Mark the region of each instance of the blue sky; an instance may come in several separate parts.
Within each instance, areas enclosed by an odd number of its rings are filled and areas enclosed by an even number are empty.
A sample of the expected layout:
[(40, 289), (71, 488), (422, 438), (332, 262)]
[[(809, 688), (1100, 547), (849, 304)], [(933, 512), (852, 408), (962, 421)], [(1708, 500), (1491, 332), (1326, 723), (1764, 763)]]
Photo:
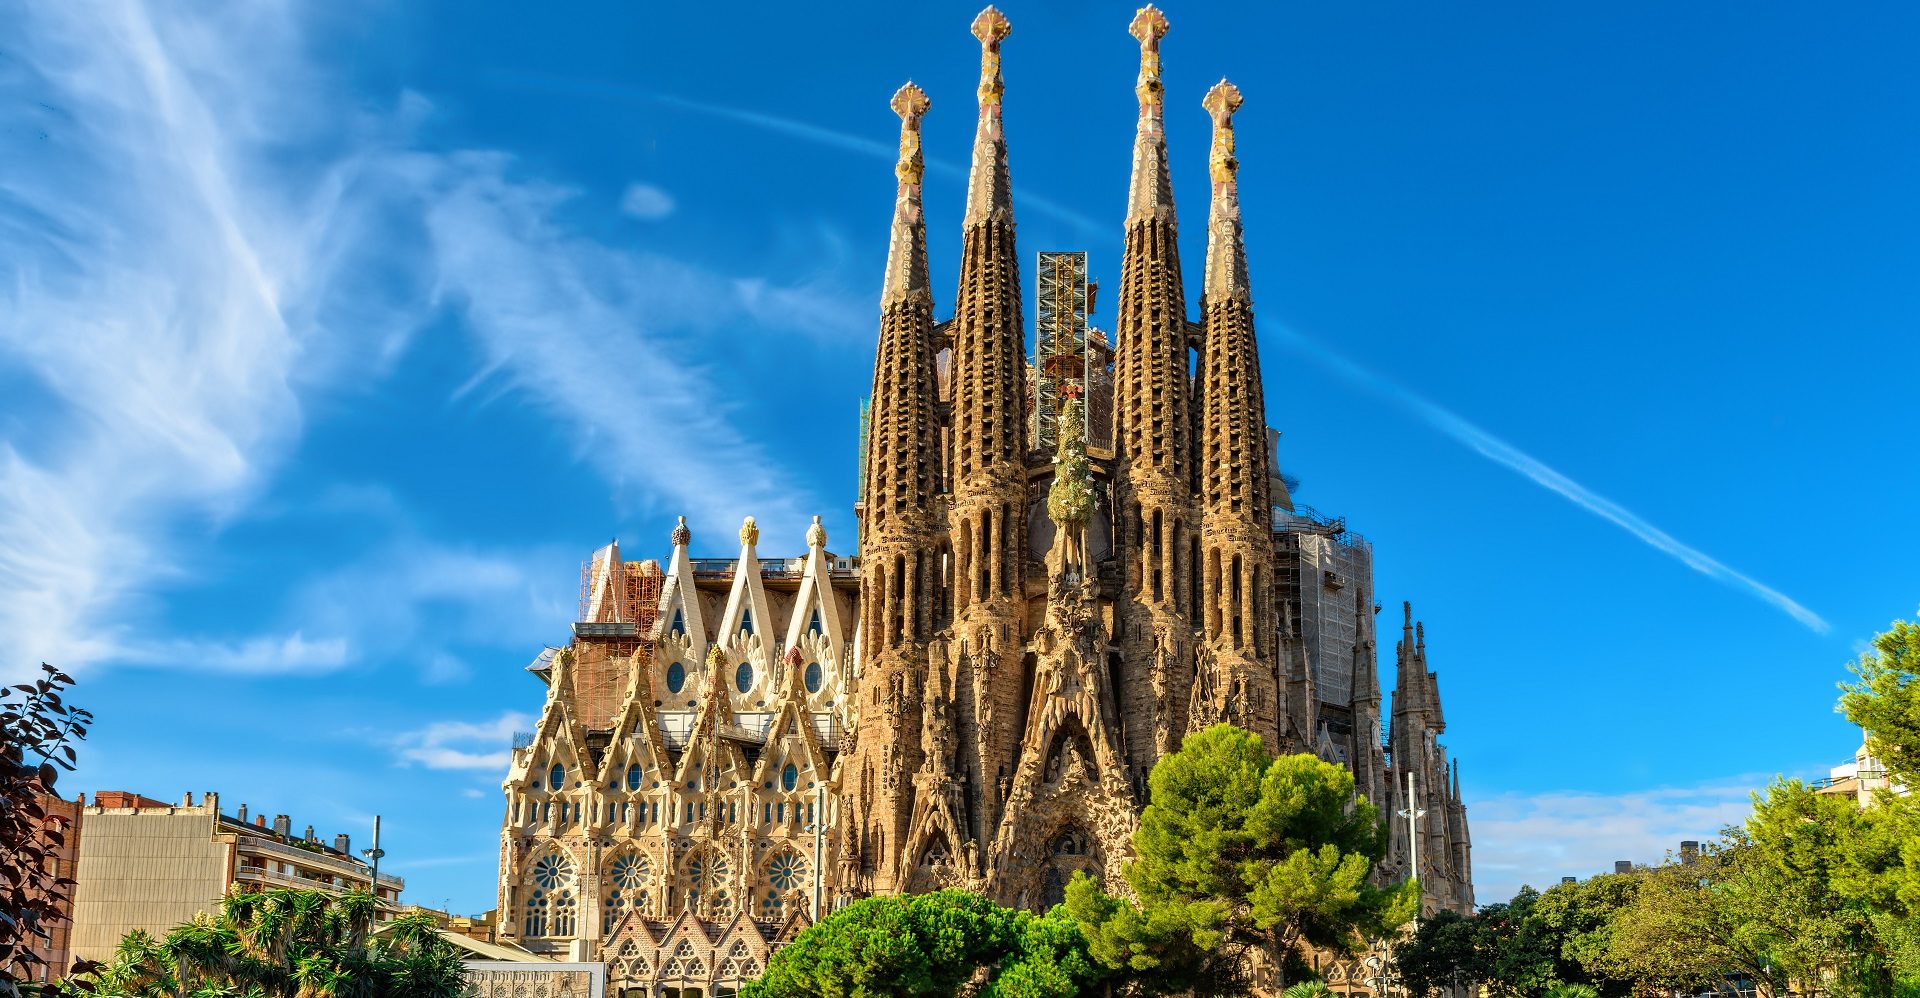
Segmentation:
[[(69, 790), (205, 791), (363, 840), (377, 811), (412, 901), (490, 908), (506, 738), (538, 711), (543, 691), (521, 666), (573, 616), (579, 562), (612, 535), (632, 557), (662, 557), (677, 512), (714, 555), (745, 513), (761, 518), (765, 551), (800, 550), (807, 517), (821, 513), (840, 550), (850, 539), (856, 407), (868, 384), (897, 124), (885, 101), (910, 76), (930, 92), (927, 200), (938, 308), (950, 308), (978, 57), (967, 6), (569, 5), (565, 18), (493, 3), (3, 3), (0, 20), (0, 635), (15, 675), (42, 658), (71, 668), (100, 723)], [(1343, 515), (1374, 542), (1380, 602), (1412, 599), (1425, 620), (1472, 814), (1481, 901), (1712, 834), (1770, 774), (1818, 775), (1853, 754), (1858, 735), (1831, 711), (1835, 682), (1867, 636), (1920, 605), (1913, 452), (1920, 219), (1911, 8), (1741, 5), (1174, 5), (1165, 54), (1172, 164), (1191, 267), (1204, 237), (1207, 86), (1229, 75), (1248, 97), (1238, 119), (1242, 195), (1270, 411), (1303, 502)], [(1008, 4), (1007, 120), (1022, 252), (1079, 247), (1112, 292), (1134, 114), (1131, 3)]]

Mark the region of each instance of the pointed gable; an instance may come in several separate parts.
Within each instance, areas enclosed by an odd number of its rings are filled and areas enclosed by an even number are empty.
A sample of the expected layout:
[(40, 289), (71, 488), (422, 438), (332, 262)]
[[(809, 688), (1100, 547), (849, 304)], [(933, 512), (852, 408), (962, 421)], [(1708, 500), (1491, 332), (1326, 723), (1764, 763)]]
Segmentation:
[(685, 649), (685, 656), (697, 661), (704, 657), (707, 633), (701, 604), (695, 583), (693, 566), (687, 549), (691, 534), (682, 515), (672, 533), (673, 551), (660, 597), (653, 637), (656, 643), (673, 642)]
[(759, 531), (753, 517), (747, 517), (740, 530), (741, 554), (736, 566), (731, 590), (716, 633), (716, 642), (724, 646), (745, 643), (748, 637), (761, 637), (764, 645), (771, 646), (771, 628), (776, 624), (765, 589), (756, 549)]

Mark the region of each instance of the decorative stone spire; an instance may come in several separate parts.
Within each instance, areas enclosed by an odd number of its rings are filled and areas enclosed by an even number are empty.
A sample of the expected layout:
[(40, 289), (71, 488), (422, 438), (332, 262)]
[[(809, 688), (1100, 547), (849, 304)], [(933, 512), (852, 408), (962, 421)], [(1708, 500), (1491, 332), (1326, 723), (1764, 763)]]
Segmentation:
[(806, 533), (806, 542), (810, 549), (824, 548), (827, 541), (827, 533), (822, 523), (820, 516), (815, 515)]
[(1144, 217), (1160, 218), (1171, 224), (1174, 220), (1173, 198), (1167, 162), (1163, 122), (1164, 88), (1161, 80), (1159, 42), (1169, 29), (1169, 22), (1157, 8), (1149, 5), (1139, 9), (1128, 30), (1141, 44), (1140, 68), (1135, 90), (1139, 103), (1139, 118), (1136, 131), (1127, 218), (1129, 225)]
[(761, 534), (753, 516), (746, 516), (739, 532), (739, 538), (744, 549), (756, 547)]
[(1210, 164), (1212, 191), (1203, 299), (1249, 297), (1244, 244), (1237, 190), (1238, 161), (1235, 155), (1235, 139), (1232, 117), (1243, 104), (1243, 98), (1237, 87), (1224, 79), (1210, 90), (1202, 102), (1213, 122)]
[(671, 533), (670, 537), (673, 548), (684, 548), (690, 543), (691, 533), (686, 523), (686, 519), (683, 515), (678, 517), (678, 523)]
[(989, 6), (976, 17), (972, 25), (972, 32), (982, 45), (980, 82), (978, 87), (979, 115), (970, 171), (965, 227), (973, 227), (992, 219), (1010, 223), (1012, 219), (1011, 186), (1001, 117), (1003, 86), (1000, 69), (1000, 44), (1012, 30), (1008, 19), (994, 7)]
[(921, 145), (921, 121), (930, 106), (930, 100), (924, 91), (909, 81), (894, 94), (890, 106), (901, 119), (898, 161), (895, 170), (899, 183), (891, 231), (888, 259), (882, 294), (883, 304), (918, 293), (928, 293), (926, 236), (921, 191), (924, 167)]

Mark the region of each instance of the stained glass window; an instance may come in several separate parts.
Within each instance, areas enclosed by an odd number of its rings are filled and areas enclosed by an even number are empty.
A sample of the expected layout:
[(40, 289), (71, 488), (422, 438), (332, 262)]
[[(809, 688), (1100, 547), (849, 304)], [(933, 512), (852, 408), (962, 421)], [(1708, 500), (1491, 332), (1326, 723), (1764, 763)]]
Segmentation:
[(665, 678), (667, 689), (672, 693), (679, 693), (684, 686), (686, 675), (686, 671), (682, 663), (675, 661), (668, 667)]

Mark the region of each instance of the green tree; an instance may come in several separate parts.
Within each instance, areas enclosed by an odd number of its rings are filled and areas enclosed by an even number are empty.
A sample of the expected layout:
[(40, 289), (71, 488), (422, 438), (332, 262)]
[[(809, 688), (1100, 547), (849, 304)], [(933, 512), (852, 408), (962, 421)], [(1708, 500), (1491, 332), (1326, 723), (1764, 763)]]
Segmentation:
[(228, 893), (217, 914), (203, 915), (168, 932), (162, 940), (137, 930), (121, 940), (114, 957), (91, 978), (78, 982), (78, 989), (130, 998), (361, 998), (456, 998), (466, 992), (459, 950), (440, 936), (430, 917), (416, 914), (398, 917), (377, 936), (372, 931), (376, 903), (370, 893), (357, 892), (335, 897), (308, 890), (272, 889)]
[(1091, 959), (1077, 925), (1059, 911), (1044, 917), (1004, 908), (977, 894), (957, 889), (918, 895), (874, 897), (854, 902), (808, 929), (773, 957), (763, 975), (742, 990), (742, 998), (948, 996), (962, 993), (963, 987), (977, 985), (983, 998), (1072, 998), (1109, 972)]
[(1281, 987), (1307, 945), (1351, 953), (1365, 937), (1383, 934), (1412, 918), (1419, 900), (1413, 884), (1382, 890), (1370, 884), (1373, 867), (1386, 851), (1386, 829), (1375, 806), (1356, 796), (1351, 771), (1308, 755), (1271, 757), (1256, 734), (1222, 723), (1188, 737), (1181, 749), (1160, 760), (1150, 776), (1150, 800), (1134, 838), (1135, 858), (1125, 872), (1138, 902), (1106, 894), (1084, 876), (1069, 884), (1067, 906), (1088, 937), (1092, 954), (1109, 967), (1130, 969), (1143, 989), (1201, 988), (1226, 992), (1250, 985), (1239, 973), (1251, 956), (1263, 960)]
[(1483, 983), (1487, 991), (1498, 998), (1529, 998), (1558, 982), (1555, 973), (1559, 958), (1558, 940), (1534, 911), (1541, 895), (1529, 886), (1523, 886), (1511, 901), (1484, 906), (1476, 915), (1483, 953)]
[(1747, 861), (1743, 834), (1729, 829), (1729, 837), (1706, 846), (1695, 862), (1669, 863), (1639, 873), (1640, 881), (1632, 903), (1615, 914), (1609, 943), (1611, 964), (1643, 987), (1694, 992), (1713, 986), (1729, 974), (1742, 974), (1771, 992), (1783, 983), (1771, 956), (1776, 940), (1774, 930), (1749, 918), (1746, 900), (1736, 894), (1734, 868)]
[(1911, 785), (1920, 784), (1920, 699), (1920, 624), (1896, 620), (1889, 631), (1876, 636), (1872, 645), (1851, 668), (1857, 681), (1841, 685), (1840, 711), (1867, 733), (1869, 747), (1895, 778)]
[[(1890, 972), (1907, 987), (1920, 994), (1920, 797), (1882, 792), (1864, 813), (1860, 835), (1855, 839), (1851, 872), (1837, 887), (1865, 906)], [(1869, 749), (1887, 769), (1891, 782), (1910, 788), (1920, 787), (1920, 624), (1897, 620), (1887, 632), (1880, 634), (1852, 668), (1857, 681), (1842, 684), (1839, 709), (1866, 733)]]
[(1465, 916), (1451, 910), (1442, 910), (1431, 917), (1421, 920), (1417, 930), (1394, 947), (1394, 959), (1403, 984), (1412, 995), (1423, 997), (1455, 985), (1480, 981), (1486, 977), (1485, 947), (1482, 940), (1482, 924), (1479, 919)]
[(1616, 873), (1596, 876), (1583, 881), (1558, 884), (1541, 894), (1534, 907), (1534, 914), (1558, 948), (1554, 976), (1565, 983), (1590, 985), (1601, 998), (1624, 998), (1634, 990), (1631, 972), (1614, 958), (1612, 940), (1616, 926), (1616, 914), (1631, 904), (1643, 877), (1637, 873)]
[(53, 871), (50, 861), (72, 830), (50, 824), (41, 800), (54, 795), (59, 772), (72, 770), (76, 756), (75, 743), (84, 738), (92, 715), (63, 701), (63, 695), (74, 680), (45, 663), (37, 680), (0, 689), (0, 858), (0, 949), (0, 996), (18, 995), (15, 981), (38, 979), (45, 968), (60, 973), (67, 967), (44, 968), (45, 958), (38, 951), (51, 942), (51, 925), (63, 917), (74, 881)]

